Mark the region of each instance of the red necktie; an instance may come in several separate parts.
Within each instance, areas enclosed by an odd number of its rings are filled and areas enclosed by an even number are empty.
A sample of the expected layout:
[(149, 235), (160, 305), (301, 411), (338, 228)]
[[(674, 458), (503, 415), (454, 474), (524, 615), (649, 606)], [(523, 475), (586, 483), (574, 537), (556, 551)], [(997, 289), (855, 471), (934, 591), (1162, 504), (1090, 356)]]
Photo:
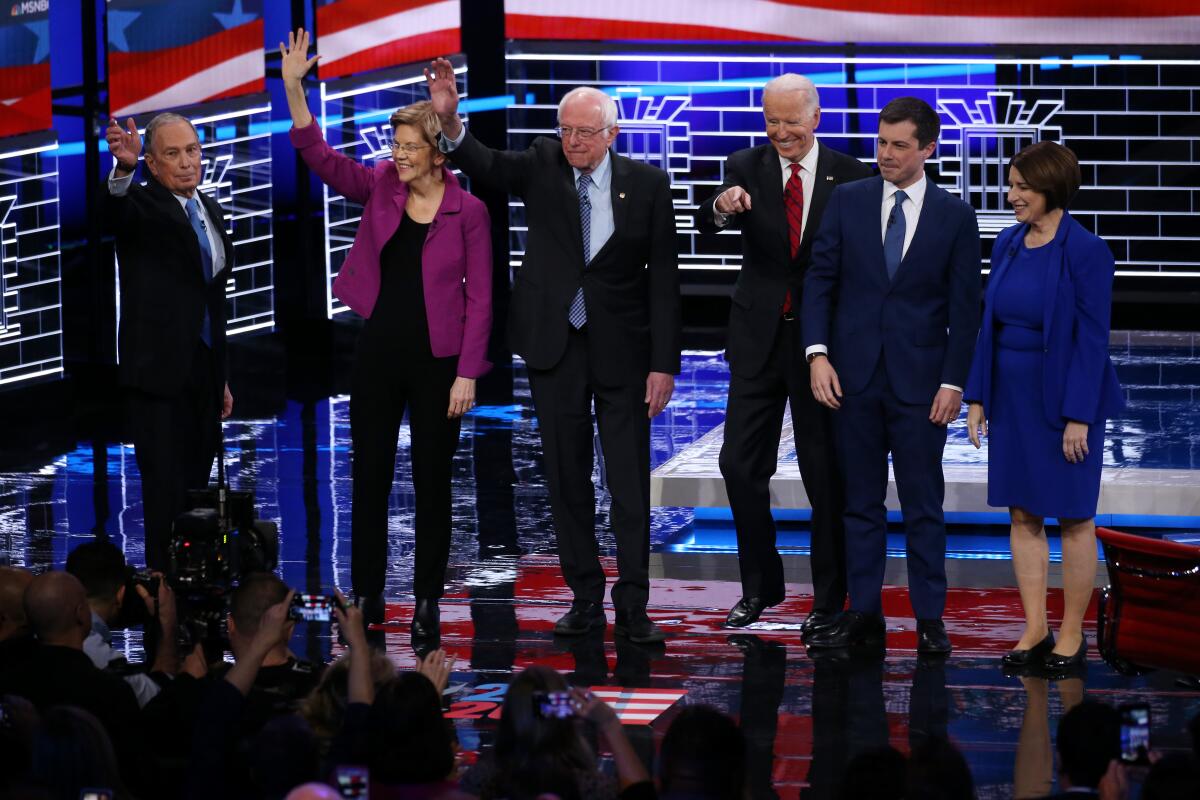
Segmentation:
[[(785, 205), (787, 216), (791, 259), (795, 259), (798, 252), (802, 235), (804, 201), (802, 184), (800, 174), (800, 165), (796, 163), (789, 164), (791, 174), (785, 187)], [(785, 297), (781, 313), (788, 314), (792, 309), (792, 301), (789, 289)]]

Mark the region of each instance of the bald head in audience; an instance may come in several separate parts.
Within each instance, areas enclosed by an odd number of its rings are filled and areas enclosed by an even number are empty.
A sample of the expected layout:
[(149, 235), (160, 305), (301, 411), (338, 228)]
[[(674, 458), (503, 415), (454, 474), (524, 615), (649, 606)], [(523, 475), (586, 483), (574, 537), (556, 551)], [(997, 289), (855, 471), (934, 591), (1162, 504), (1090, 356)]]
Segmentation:
[(91, 612), (87, 601), (86, 590), (76, 577), (66, 572), (56, 571), (36, 576), (29, 584), (24, 593), (24, 609), (31, 630), (43, 644), (64, 646), (81, 649), (85, 638), (91, 629)]
[(294, 787), (284, 800), (341, 800), (341, 795), (338, 791), (327, 785), (318, 783), (309, 783)]
[(10, 566), (0, 566), (0, 641), (5, 641), (11, 638), (25, 634), (29, 629), (23, 605), (23, 596), (26, 588), (33, 579), (33, 574), (22, 568)]

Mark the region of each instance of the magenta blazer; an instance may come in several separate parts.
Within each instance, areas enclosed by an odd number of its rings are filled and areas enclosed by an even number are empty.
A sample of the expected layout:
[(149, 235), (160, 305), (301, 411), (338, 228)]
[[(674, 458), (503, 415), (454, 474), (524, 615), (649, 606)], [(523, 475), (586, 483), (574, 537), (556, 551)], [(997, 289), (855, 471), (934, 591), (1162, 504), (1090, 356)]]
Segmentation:
[[(476, 379), (492, 367), (486, 356), (492, 321), (492, 264), (489, 214), (483, 202), (463, 190), (453, 172), (444, 167), (445, 189), (442, 202), (430, 226), (422, 253), (422, 278), (432, 354), (436, 357), (459, 356), (457, 375)], [(291, 128), (289, 138), (311, 170), (333, 190), (364, 207), (355, 239), (334, 283), (333, 292), (348, 308), (369, 319), (379, 295), (381, 278), (380, 252), (397, 230), (405, 212), (408, 189), (389, 160), (370, 168), (333, 150), (324, 139), (316, 120), (304, 128)]]

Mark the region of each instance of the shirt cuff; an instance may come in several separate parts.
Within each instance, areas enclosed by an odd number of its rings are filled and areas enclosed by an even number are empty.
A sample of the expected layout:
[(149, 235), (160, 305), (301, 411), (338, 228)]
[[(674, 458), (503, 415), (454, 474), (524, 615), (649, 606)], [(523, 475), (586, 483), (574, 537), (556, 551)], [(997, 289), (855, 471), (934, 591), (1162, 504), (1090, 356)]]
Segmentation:
[(805, 353), (806, 359), (811, 360), (811, 357), (817, 354), (823, 354), (828, 356), (828, 350), (826, 345), (822, 344), (814, 344), (805, 349)]
[(713, 210), (713, 220), (716, 227), (723, 228), (728, 224), (731, 214), (727, 214), (717, 211), (716, 204), (723, 195), (731, 189), (727, 189), (714, 199)]
[(951, 384), (943, 383), (939, 387), (953, 390), (959, 392), (960, 394), (963, 393), (963, 389), (960, 387)]
[(440, 134), (438, 138), (438, 146), (440, 151), (444, 153), (453, 152), (461, 144), (465, 137), (466, 133), (466, 129), (465, 124), (460, 124), (460, 131), (458, 136), (453, 139), (448, 138), (444, 134)]
[(117, 165), (115, 162), (108, 179), (108, 188), (110, 195), (120, 197), (126, 194), (132, 182), (134, 176), (133, 172), (123, 177), (116, 176)]

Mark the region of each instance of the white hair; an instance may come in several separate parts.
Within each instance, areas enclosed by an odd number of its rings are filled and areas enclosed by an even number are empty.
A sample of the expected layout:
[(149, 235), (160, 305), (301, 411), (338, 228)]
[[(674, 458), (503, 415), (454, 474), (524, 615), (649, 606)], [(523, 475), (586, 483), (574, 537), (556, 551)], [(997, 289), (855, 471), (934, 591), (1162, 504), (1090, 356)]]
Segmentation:
[(809, 78), (795, 73), (784, 73), (770, 80), (764, 85), (763, 94), (774, 92), (797, 92), (802, 94), (804, 107), (810, 114), (820, 107), (819, 97), (816, 87)]
[(585, 98), (594, 101), (602, 116), (602, 127), (608, 128), (617, 125), (618, 109), (615, 101), (611, 96), (596, 88), (587, 86), (579, 86), (568, 91), (561, 99), (558, 108), (558, 120), (561, 124), (563, 111), (568, 102), (576, 98)]

